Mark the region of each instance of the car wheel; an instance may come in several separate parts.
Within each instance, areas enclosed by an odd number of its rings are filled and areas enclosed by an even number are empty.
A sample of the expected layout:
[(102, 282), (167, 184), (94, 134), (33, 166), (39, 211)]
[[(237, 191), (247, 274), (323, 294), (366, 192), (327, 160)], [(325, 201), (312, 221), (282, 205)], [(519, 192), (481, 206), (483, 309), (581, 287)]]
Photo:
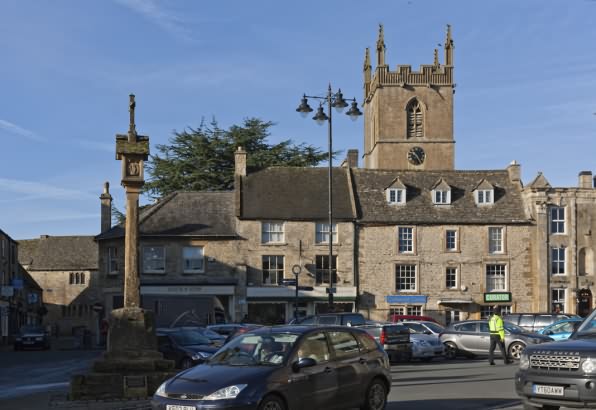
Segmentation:
[(382, 380), (377, 378), (378, 379), (374, 379), (368, 387), (365, 394), (365, 402), (361, 409), (362, 410), (381, 410), (385, 409), (387, 402), (387, 398), (388, 392), (385, 384)]
[(186, 357), (182, 359), (180, 366), (183, 369), (187, 369), (193, 366), (193, 363), (191, 359), (187, 357)]
[(446, 359), (452, 360), (456, 358), (458, 349), (457, 350), (457, 346), (454, 343), (450, 342), (446, 342), (445, 345), (445, 355)]
[(269, 395), (264, 398), (258, 408), (260, 410), (285, 410), (286, 406), (284, 402), (280, 397), (273, 395)]
[(508, 353), (509, 357), (513, 358), (515, 360), (519, 360), (521, 356), (521, 355), (525, 349), (525, 345), (522, 343), (518, 342), (514, 342), (509, 346)]

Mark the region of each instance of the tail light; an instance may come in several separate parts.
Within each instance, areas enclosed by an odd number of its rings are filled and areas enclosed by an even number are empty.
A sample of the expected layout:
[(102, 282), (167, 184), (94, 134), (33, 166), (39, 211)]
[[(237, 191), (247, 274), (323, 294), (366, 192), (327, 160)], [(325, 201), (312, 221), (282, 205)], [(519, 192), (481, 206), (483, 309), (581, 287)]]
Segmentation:
[(381, 345), (385, 344), (386, 338), (386, 334), (384, 329), (382, 329), (380, 334), (380, 338), (379, 341)]

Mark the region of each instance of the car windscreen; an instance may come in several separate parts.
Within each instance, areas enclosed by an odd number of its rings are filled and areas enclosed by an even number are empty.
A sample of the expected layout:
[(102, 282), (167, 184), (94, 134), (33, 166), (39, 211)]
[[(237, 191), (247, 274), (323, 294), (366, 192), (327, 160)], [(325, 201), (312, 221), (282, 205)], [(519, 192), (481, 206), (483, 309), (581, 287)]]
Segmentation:
[(508, 331), (513, 334), (517, 334), (526, 332), (526, 330), (522, 328), (521, 327), (509, 322), (504, 322), (504, 329)]
[(24, 325), (26, 326), (22, 326), (20, 330), (20, 333), (44, 333), (44, 329), (43, 328), (39, 326), (29, 325)]
[(404, 323), (404, 325), (410, 329), (413, 333), (423, 333), (427, 332), (428, 329), (423, 326), (422, 324), (418, 323)]
[(426, 325), (425, 326), (429, 328), (432, 332), (437, 333), (442, 333), (445, 329), (444, 327), (438, 324), (432, 322), (428, 322), (424, 324)]
[(182, 346), (199, 345), (208, 345), (211, 343), (209, 339), (197, 331), (187, 330), (183, 330), (181, 331), (171, 332), (170, 334), (177, 344)]
[(231, 341), (210, 358), (209, 363), (211, 365), (247, 366), (270, 365), (278, 365), (284, 362), (292, 350), (299, 335), (291, 333), (275, 333), (271, 332), (263, 335), (248, 333), (240, 335)]

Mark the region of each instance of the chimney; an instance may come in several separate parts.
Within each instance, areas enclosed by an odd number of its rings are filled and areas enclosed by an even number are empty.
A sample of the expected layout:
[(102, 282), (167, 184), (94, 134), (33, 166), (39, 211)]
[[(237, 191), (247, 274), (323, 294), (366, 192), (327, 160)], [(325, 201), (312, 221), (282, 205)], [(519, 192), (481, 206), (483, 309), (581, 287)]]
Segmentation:
[(49, 237), (50, 236), (46, 234), (42, 234), (41, 236), (40, 234), (40, 239), (48, 239)]
[(112, 217), (111, 213), (112, 205), (112, 197), (109, 192), (109, 182), (105, 182), (103, 192), (100, 197), (101, 207), (101, 233), (105, 232), (111, 229), (112, 223)]
[(238, 147), (236, 152), (235, 153), (235, 176), (246, 176), (247, 172), (247, 154), (242, 147)]
[(349, 149), (347, 153), (347, 166), (350, 168), (358, 168), (358, 155), (359, 153), (357, 149)]
[(579, 174), (579, 188), (584, 188), (589, 189), (593, 188), (592, 172), (590, 171), (581, 171)]
[(509, 175), (510, 181), (515, 182), (517, 182), (521, 184), (521, 166), (516, 162), (518, 161), (514, 160), (508, 165), (507, 170)]

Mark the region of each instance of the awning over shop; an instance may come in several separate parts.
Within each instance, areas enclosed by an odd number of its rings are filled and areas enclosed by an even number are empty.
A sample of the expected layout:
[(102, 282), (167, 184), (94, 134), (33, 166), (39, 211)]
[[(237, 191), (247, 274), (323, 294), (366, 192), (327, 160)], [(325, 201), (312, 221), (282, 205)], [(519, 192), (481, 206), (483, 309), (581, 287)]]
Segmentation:
[(447, 298), (443, 298), (438, 300), (437, 304), (449, 305), (462, 304), (471, 304), (475, 302), (471, 299), (456, 299), (458, 298), (451, 299)]
[(389, 295), (385, 297), (387, 303), (392, 304), (426, 304), (428, 297), (424, 295)]

